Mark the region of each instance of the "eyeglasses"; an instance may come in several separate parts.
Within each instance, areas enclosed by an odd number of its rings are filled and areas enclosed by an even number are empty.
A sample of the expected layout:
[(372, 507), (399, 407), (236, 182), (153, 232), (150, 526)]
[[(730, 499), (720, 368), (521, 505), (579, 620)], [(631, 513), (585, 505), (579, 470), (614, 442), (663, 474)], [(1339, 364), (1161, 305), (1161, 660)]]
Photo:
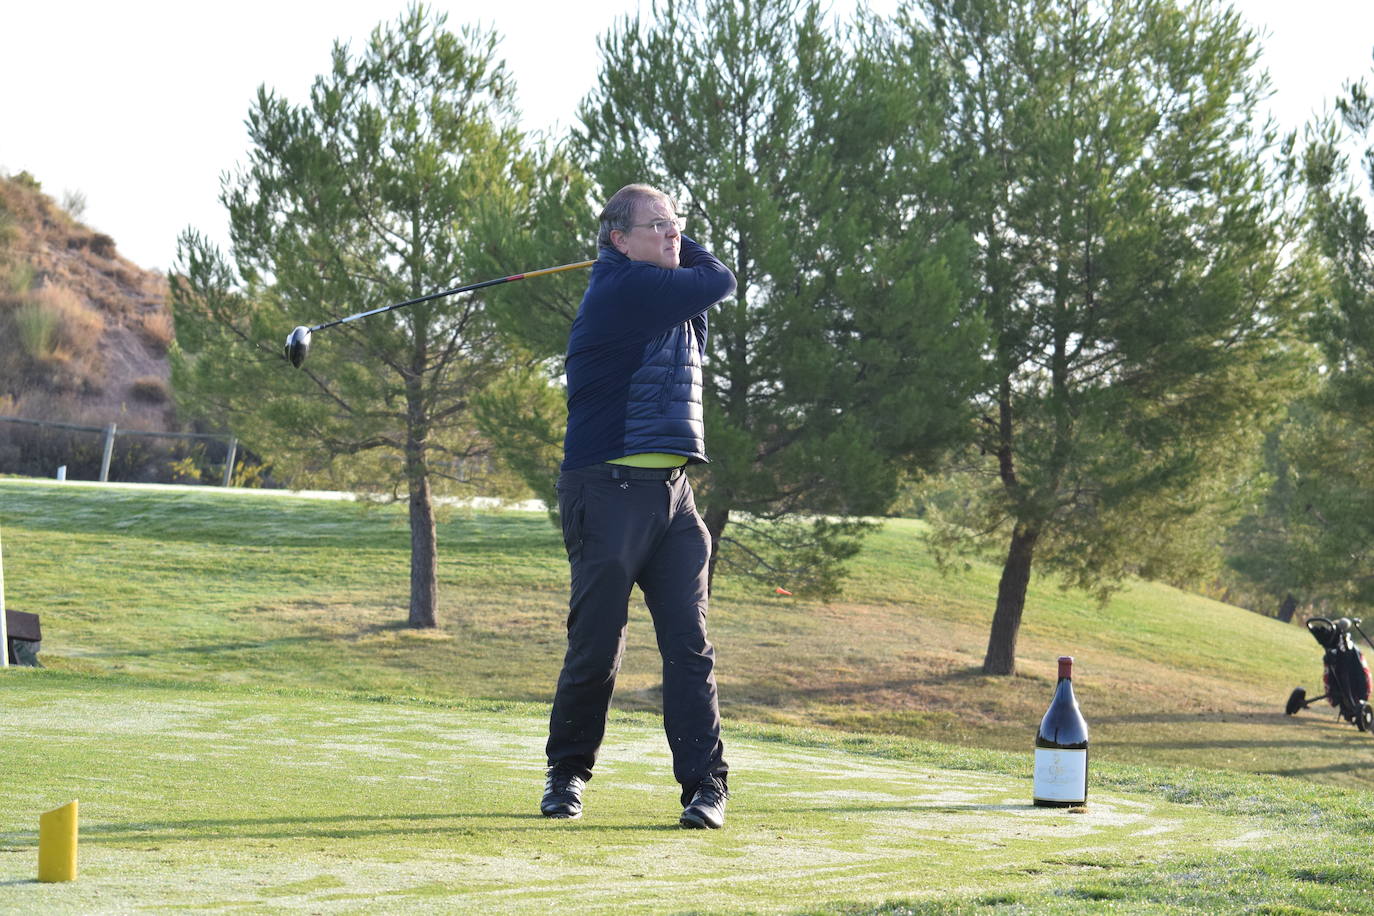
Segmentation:
[(631, 224), (630, 228), (644, 227), (649, 228), (657, 234), (664, 235), (668, 232), (670, 226), (675, 227), (680, 233), (685, 227), (686, 220), (682, 217), (677, 217), (670, 219), (661, 219), (642, 224)]

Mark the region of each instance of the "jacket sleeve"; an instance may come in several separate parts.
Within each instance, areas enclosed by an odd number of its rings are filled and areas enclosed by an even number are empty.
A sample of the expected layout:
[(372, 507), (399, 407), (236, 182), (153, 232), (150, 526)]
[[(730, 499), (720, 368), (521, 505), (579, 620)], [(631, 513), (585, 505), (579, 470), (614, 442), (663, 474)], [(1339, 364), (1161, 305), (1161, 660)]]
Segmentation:
[(631, 262), (617, 278), (616, 288), (610, 292), (617, 323), (625, 330), (647, 334), (657, 334), (697, 317), (734, 292), (736, 285), (734, 274), (709, 252), (690, 238), (682, 236), (679, 269), (667, 269), (645, 262)]

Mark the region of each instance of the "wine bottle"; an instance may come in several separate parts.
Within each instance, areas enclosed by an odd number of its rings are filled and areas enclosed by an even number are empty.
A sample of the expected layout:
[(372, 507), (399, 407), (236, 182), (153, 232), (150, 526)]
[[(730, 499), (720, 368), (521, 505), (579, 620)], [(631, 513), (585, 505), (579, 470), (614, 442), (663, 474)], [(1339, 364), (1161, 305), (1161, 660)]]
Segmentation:
[(1079, 806), (1086, 804), (1087, 788), (1088, 729), (1075, 698), (1072, 683), (1072, 657), (1063, 656), (1058, 659), (1058, 683), (1051, 703), (1041, 722), (1036, 736), (1033, 788), (1033, 803), (1038, 806), (1059, 807)]

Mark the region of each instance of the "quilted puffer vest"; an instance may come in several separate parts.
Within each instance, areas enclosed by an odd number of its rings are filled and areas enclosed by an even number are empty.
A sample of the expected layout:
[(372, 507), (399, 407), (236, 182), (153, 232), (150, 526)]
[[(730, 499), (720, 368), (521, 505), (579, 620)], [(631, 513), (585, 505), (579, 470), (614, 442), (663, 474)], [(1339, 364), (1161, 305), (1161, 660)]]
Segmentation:
[(625, 415), (624, 447), (627, 454), (643, 451), (673, 452), (701, 460), (706, 459), (702, 402), (701, 342), (697, 341), (692, 322), (685, 322), (664, 333), (645, 346), (642, 366), (631, 375)]

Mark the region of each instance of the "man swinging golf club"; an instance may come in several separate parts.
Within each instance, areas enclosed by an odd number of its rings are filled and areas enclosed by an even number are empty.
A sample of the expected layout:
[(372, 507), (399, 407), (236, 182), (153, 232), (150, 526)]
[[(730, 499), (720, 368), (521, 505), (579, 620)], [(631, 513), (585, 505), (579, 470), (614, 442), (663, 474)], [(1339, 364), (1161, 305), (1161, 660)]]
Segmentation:
[(600, 215), (599, 253), (570, 335), (566, 364), (569, 416), (557, 493), (563, 533), (572, 572), (567, 650), (551, 712), (542, 814), (555, 818), (579, 818), (585, 784), (592, 777), (624, 648), (630, 590), (638, 583), (651, 614), (662, 659), (664, 724), (684, 808), (679, 821), (684, 827), (722, 827), (727, 791), (712, 649), (706, 631), (709, 535), (696, 509), (684, 465), (705, 462), (701, 361), (705, 346), (708, 310), (735, 291), (735, 277), (718, 259), (683, 234), (673, 200), (651, 186), (635, 184), (613, 194)]

